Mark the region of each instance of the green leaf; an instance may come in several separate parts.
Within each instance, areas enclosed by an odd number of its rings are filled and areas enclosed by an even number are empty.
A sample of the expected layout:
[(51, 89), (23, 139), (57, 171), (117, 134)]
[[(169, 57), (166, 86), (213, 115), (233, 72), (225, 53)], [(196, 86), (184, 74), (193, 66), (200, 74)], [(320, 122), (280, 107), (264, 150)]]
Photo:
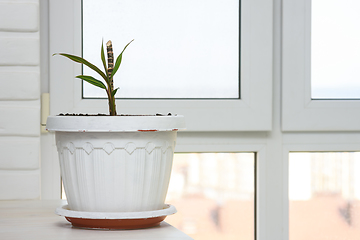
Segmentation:
[(75, 77), (83, 80), (93, 85), (101, 88), (106, 89), (106, 86), (103, 84), (104, 83), (96, 79), (91, 76), (81, 75)]
[(112, 96), (114, 97), (117, 92), (119, 88), (116, 88), (116, 89), (112, 91)]
[[(105, 57), (103, 44), (103, 40), (102, 39), (101, 53), (101, 57), (102, 61), (105, 71), (105, 73), (107, 73), (108, 69), (107, 71), (107, 67)], [(106, 75), (107, 77), (107, 83), (109, 82), (107, 74)]]
[(90, 68), (95, 71), (103, 77), (105, 81), (107, 80), (107, 76), (97, 67), (86, 60), (80, 57), (68, 54), (62, 53), (52, 54), (54, 55), (61, 55), (66, 57), (75, 62), (84, 64)]
[(133, 41), (134, 41), (134, 39), (130, 41), (124, 48), (120, 55), (117, 57), (114, 68), (111, 75), (110, 80), (113, 77), (119, 68), (122, 60), (122, 55), (125, 50), (129, 44)]

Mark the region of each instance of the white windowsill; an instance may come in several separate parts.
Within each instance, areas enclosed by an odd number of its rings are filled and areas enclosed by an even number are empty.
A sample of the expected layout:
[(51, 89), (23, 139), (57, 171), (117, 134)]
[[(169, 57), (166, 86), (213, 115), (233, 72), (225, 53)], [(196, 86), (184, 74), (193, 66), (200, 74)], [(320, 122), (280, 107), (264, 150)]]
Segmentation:
[(156, 239), (163, 240), (167, 239), (186, 240), (191, 240), (191, 238), (176, 228), (162, 221), (161, 226), (146, 229), (132, 230), (114, 230), (110, 231), (102, 230), (92, 230), (73, 228), (71, 224), (63, 217), (59, 216), (54, 213), (55, 209), (60, 206), (66, 204), (66, 200), (27, 200), (25, 201), (0, 201), (0, 222), (2, 223), (0, 229), (0, 239), (35, 239), (40, 240), (44, 239), (61, 240), (70, 240), (85, 239), (89, 240), (96, 239), (100, 239), (104, 240), (111, 239)]

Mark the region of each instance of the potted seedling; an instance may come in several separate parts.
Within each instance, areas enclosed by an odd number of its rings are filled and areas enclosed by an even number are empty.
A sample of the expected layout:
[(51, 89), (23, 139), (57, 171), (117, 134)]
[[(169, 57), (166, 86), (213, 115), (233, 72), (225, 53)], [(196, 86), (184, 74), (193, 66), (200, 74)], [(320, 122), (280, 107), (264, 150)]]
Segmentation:
[(47, 129), (55, 133), (57, 147), (59, 155), (61, 174), (67, 199), (68, 205), (57, 209), (57, 213), (66, 217), (74, 226), (96, 228), (130, 228), (147, 227), (157, 225), (169, 214), (174, 213), (174, 207), (164, 204), (169, 182), (177, 131), (185, 128), (184, 117), (170, 114), (166, 115), (118, 115), (116, 111), (115, 98), (119, 88), (114, 89), (113, 79), (121, 64), (124, 52), (132, 41), (127, 44), (114, 62), (112, 44), (110, 40), (106, 45), (107, 49), (107, 62), (105, 57), (104, 46), (101, 46), (101, 55), (104, 71), (81, 57), (63, 53), (55, 54), (63, 56), (77, 63), (83, 64), (96, 72), (103, 80), (101, 81), (92, 76), (80, 75), (75, 77), (105, 90), (107, 94), (109, 107), (109, 115), (103, 114), (96, 115), (80, 114), (64, 114), (48, 117), (47, 124)]

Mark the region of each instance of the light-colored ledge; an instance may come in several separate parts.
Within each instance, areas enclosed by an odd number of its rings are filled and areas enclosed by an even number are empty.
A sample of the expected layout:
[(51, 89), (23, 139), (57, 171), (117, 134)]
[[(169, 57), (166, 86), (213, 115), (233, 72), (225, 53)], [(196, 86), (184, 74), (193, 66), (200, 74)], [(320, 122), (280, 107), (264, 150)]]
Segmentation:
[(27, 239), (46, 240), (50, 239), (55, 240), (67, 240), (100, 239), (104, 240), (113, 239), (125, 239), (130, 240), (134, 239), (139, 240), (145, 239), (170, 240), (191, 240), (191, 238), (179, 230), (163, 221), (160, 226), (146, 229), (132, 230), (114, 230), (110, 231), (102, 230), (90, 230), (73, 228), (71, 224), (63, 217), (59, 216), (54, 213), (55, 209), (60, 206), (67, 203), (63, 200), (34, 200), (32, 201), (0, 201), (0, 221), (2, 224), (0, 228), (0, 239), (10, 239), (14, 240)]

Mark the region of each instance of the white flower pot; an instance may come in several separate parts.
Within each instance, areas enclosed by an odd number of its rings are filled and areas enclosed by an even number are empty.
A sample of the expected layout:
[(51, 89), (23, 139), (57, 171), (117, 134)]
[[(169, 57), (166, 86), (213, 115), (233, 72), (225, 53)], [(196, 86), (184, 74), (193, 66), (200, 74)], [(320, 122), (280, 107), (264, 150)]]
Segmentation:
[(48, 118), (47, 127), (48, 131), (55, 131), (62, 178), (70, 210), (76, 211), (99, 212), (133, 212), (158, 210), (163, 208), (169, 182), (177, 131), (185, 128), (184, 116), (57, 116)]

